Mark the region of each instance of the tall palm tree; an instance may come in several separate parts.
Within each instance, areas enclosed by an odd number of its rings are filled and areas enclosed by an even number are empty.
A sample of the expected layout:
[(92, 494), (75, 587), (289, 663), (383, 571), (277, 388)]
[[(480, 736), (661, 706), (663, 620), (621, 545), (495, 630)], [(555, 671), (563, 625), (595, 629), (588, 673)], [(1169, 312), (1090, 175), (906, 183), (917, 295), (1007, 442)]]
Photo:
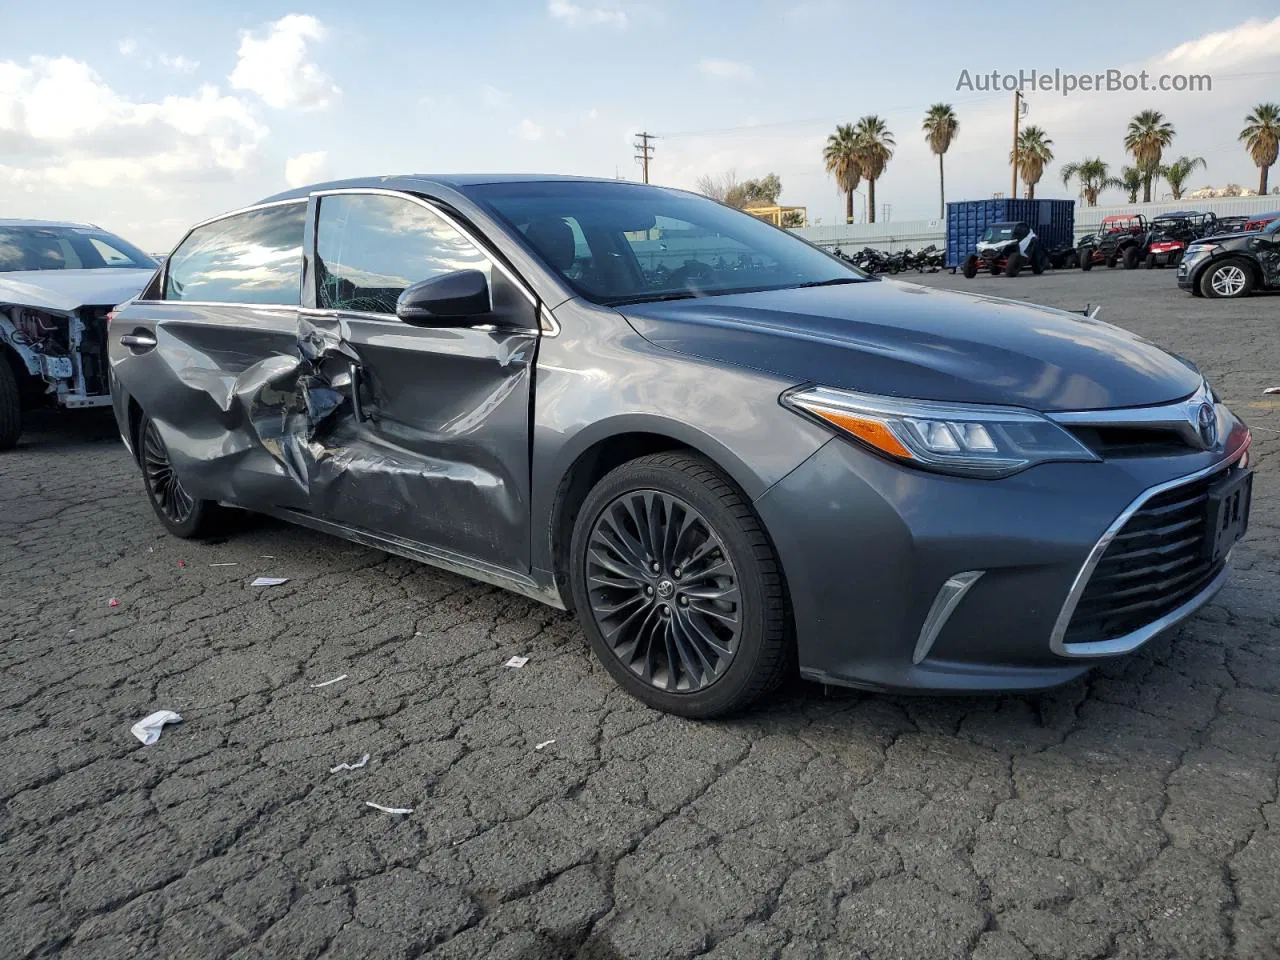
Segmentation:
[(846, 202), (846, 223), (854, 223), (853, 195), (862, 178), (862, 170), (857, 157), (856, 135), (852, 124), (837, 125), (836, 131), (828, 137), (823, 156), (826, 171), (835, 178), (839, 190), (845, 194)]
[(1128, 203), (1137, 203), (1138, 193), (1143, 187), (1146, 182), (1144, 172), (1136, 166), (1123, 166), (1119, 180), (1119, 187), (1128, 193)]
[(1154, 110), (1144, 110), (1134, 116), (1129, 122), (1124, 142), (1125, 149), (1133, 155), (1136, 167), (1143, 176), (1143, 203), (1151, 202), (1152, 181), (1158, 176), (1163, 150), (1170, 146), (1176, 132), (1172, 124), (1167, 121), (1161, 112)]
[(1186, 181), (1196, 169), (1207, 169), (1207, 164), (1203, 157), (1193, 157), (1181, 156), (1171, 163), (1160, 168), (1160, 174), (1169, 183), (1174, 201), (1182, 199)]
[(958, 133), (958, 120), (950, 104), (937, 103), (930, 107), (925, 116), (922, 127), (930, 148), (938, 157), (940, 193), (940, 217), (945, 217), (945, 188), (943, 164), (943, 157)]
[(1041, 179), (1045, 165), (1053, 160), (1054, 155), (1051, 149), (1053, 142), (1042, 128), (1030, 124), (1019, 133), (1015, 149), (1010, 152), (1010, 164), (1015, 163), (1023, 180), (1027, 187), (1027, 199), (1034, 199), (1035, 184)]
[(1088, 206), (1096, 206), (1100, 191), (1110, 188), (1118, 188), (1122, 186), (1119, 179), (1109, 175), (1109, 165), (1099, 157), (1068, 163), (1063, 166), (1061, 173), (1064, 186), (1069, 186), (1072, 179), (1078, 179), (1081, 192)]
[(893, 154), (895, 141), (884, 120), (876, 115), (869, 115), (861, 118), (855, 126), (856, 153), (863, 175), (868, 180), (868, 221), (874, 223), (876, 219), (875, 184), (882, 174)]
[(1239, 135), (1239, 140), (1244, 142), (1255, 164), (1260, 168), (1259, 196), (1267, 193), (1269, 167), (1276, 162), (1280, 144), (1280, 103), (1259, 103), (1246, 118), (1246, 125)]

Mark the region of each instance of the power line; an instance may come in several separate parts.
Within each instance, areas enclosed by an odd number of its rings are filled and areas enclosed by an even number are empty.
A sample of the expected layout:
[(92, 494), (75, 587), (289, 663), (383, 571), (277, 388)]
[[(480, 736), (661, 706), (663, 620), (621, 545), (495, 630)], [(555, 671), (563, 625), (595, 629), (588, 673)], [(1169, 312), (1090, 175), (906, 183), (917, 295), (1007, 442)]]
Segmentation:
[(649, 141), (657, 139), (656, 135), (644, 132), (634, 135), (639, 139), (632, 145), (639, 151), (634, 158), (642, 164), (642, 177), (645, 184), (649, 184), (649, 167), (653, 154), (654, 149)]

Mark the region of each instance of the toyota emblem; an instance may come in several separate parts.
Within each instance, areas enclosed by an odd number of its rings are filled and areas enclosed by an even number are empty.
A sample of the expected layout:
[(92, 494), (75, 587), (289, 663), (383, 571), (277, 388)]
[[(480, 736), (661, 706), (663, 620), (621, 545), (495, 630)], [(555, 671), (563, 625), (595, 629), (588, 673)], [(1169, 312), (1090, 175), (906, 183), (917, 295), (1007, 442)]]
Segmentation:
[(1212, 404), (1206, 402), (1199, 405), (1196, 417), (1196, 427), (1202, 443), (1205, 449), (1211, 449), (1217, 443), (1218, 437), (1217, 414)]

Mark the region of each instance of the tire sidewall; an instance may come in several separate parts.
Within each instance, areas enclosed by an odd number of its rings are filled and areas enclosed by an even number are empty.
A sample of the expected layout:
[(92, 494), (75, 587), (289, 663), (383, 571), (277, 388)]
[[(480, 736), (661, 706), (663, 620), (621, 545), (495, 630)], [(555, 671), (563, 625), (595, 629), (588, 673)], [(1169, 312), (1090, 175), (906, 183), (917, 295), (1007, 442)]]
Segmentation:
[(22, 399), (17, 380), (7, 358), (4, 354), (5, 348), (0, 346), (0, 451), (8, 450), (16, 447), (22, 428)]
[[(191, 513), (183, 523), (176, 523), (166, 516), (159, 506), (152, 485), (150, 477), (143, 462), (145, 455), (143, 444), (146, 433), (152, 419), (144, 415), (138, 427), (138, 454), (142, 470), (143, 485), (149, 502), (158, 519), (168, 532), (180, 538), (187, 539), (198, 536), (202, 529), (209, 506), (208, 501), (194, 500)], [(169, 469), (174, 469), (171, 460)]]
[[(1228, 259), (1210, 265), (1202, 272), (1199, 284), (1200, 291), (1206, 298), (1217, 299), (1238, 299), (1246, 297), (1252, 292), (1253, 284), (1252, 276), (1248, 265), (1237, 259)], [(1227, 296), (1217, 293), (1212, 286), (1212, 278), (1223, 269), (1231, 266), (1238, 267), (1243, 270), (1245, 278), (1244, 285), (1239, 293)]]
[[(597, 658), (618, 684), (638, 699), (659, 710), (688, 717), (711, 717), (733, 710), (751, 685), (762, 664), (770, 623), (766, 608), (771, 602), (762, 567), (738, 521), (714, 492), (679, 469), (643, 461), (625, 464), (604, 477), (588, 495), (578, 515), (571, 540), (569, 574), (577, 618)], [(609, 647), (591, 612), (586, 583), (586, 550), (591, 531), (604, 510), (623, 494), (646, 488), (677, 496), (699, 512), (718, 537), (734, 565), (741, 599), (739, 647), (726, 673), (709, 688), (692, 694), (672, 694), (647, 684), (627, 667)], [(750, 502), (739, 492), (742, 502)]]

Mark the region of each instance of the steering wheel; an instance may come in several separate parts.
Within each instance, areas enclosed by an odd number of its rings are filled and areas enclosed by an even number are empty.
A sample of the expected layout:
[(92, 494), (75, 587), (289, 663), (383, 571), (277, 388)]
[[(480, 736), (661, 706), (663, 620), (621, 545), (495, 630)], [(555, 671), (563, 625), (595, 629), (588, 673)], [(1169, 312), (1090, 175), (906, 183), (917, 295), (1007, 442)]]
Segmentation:
[(714, 279), (714, 270), (709, 264), (694, 260), (689, 262), (672, 272), (667, 279), (668, 285), (678, 288), (688, 287), (691, 283), (706, 282)]

